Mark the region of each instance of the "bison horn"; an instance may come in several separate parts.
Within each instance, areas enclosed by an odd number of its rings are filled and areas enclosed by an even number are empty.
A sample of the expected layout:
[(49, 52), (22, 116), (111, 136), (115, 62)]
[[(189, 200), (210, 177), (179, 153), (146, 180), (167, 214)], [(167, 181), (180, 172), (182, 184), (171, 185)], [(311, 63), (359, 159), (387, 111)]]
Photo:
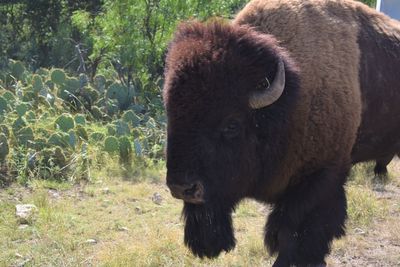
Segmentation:
[(283, 92), (285, 85), (285, 66), (281, 58), (278, 63), (277, 72), (274, 80), (271, 85), (268, 82), (268, 87), (262, 90), (254, 92), (250, 97), (249, 102), (250, 107), (254, 109), (259, 109), (270, 105), (279, 99)]

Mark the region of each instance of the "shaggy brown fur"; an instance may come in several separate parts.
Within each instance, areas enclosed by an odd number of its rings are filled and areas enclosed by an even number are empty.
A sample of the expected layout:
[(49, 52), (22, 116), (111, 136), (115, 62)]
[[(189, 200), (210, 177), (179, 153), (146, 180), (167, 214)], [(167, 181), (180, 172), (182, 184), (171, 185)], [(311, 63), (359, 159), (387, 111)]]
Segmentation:
[[(237, 16), (233, 23), (240, 25), (250, 25), (262, 32), (272, 34), (278, 39), (280, 44), (289, 50), (300, 66), (302, 74), (302, 82), (305, 88), (313, 88), (318, 90), (316, 85), (320, 84), (324, 87), (336, 88), (340, 84), (361, 92), (361, 101), (355, 96), (356, 101), (347, 103), (354, 112), (352, 120), (356, 128), (360, 122), (358, 118), (361, 106), (362, 119), (358, 132), (357, 139), (352, 152), (352, 163), (378, 159), (377, 173), (384, 172), (387, 155), (395, 155), (400, 148), (400, 115), (400, 106), (396, 103), (400, 97), (398, 87), (400, 83), (400, 23), (356, 1), (346, 0), (327, 1), (323, 0), (304, 1), (298, 0), (256, 0), (250, 2)], [(324, 96), (336, 101), (331, 95), (322, 92)], [(348, 73), (343, 75), (335, 70), (342, 70)], [(317, 84), (313, 79), (318, 79)]]
[(360, 50), (357, 42), (359, 26), (354, 16), (358, 5), (352, 1), (336, 1), (316, 0), (312, 1), (292, 0), (256, 0), (250, 2), (235, 18), (233, 25), (249, 25), (261, 32), (274, 35), (278, 40), (280, 45), (288, 50), (300, 68), (301, 90), (300, 100), (301, 104), (296, 107), (292, 136), (289, 140), (291, 149), (282, 163), (284, 171), (277, 180), (289, 179), (301, 170), (319, 168), (327, 163), (341, 160), (339, 166), (351, 162), (351, 152), (361, 120), (361, 109), (360, 86), (358, 71), (360, 62)]
[[(271, 253), (279, 253), (274, 266), (311, 266), (323, 264), (332, 239), (343, 235), (346, 216), (346, 202), (343, 185), (352, 162), (381, 158), (399, 151), (399, 121), (400, 105), (395, 106), (400, 99), (398, 86), (400, 75), (396, 60), (400, 55), (397, 24), (362, 4), (351, 0), (330, 1), (326, 0), (254, 0), (245, 7), (231, 24), (216, 22), (206, 24), (190, 23), (180, 26), (169, 48), (166, 64), (164, 98), (168, 119), (167, 182), (171, 188), (189, 188), (189, 193), (195, 191), (197, 185), (201, 185), (202, 205), (185, 201), (183, 213), (185, 220), (185, 244), (199, 257), (217, 257), (221, 251), (230, 251), (235, 245), (231, 217), (232, 210), (241, 199), (248, 197), (274, 204), (266, 226), (265, 243)], [(286, 86), (281, 97), (270, 106), (255, 110), (249, 108), (249, 95), (260, 87), (265, 79), (273, 81), (280, 58), (286, 65)], [(389, 149), (389, 143), (396, 146), (394, 150)], [(388, 94), (391, 102), (387, 104)]]

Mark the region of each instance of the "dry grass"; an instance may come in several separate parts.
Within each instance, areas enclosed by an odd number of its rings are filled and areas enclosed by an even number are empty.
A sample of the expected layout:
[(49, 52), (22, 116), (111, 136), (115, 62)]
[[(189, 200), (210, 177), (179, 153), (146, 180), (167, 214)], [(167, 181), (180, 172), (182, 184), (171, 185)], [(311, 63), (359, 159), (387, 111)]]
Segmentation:
[[(0, 192), (0, 266), (10, 266), (24, 263), (28, 266), (270, 266), (273, 260), (265, 251), (262, 241), (267, 208), (253, 201), (245, 201), (239, 206), (234, 215), (237, 244), (236, 250), (215, 260), (200, 260), (193, 257), (183, 245), (183, 226), (180, 218), (181, 202), (172, 198), (164, 184), (147, 182), (135, 183), (115, 178), (90, 184), (71, 187), (67, 184), (51, 184), (44, 182), (36, 182), (30, 189), (13, 186)], [(391, 178), (384, 183), (374, 180), (368, 164), (355, 168), (347, 188), (349, 210), (348, 233), (347, 238), (334, 242), (332, 255), (328, 259), (330, 266), (395, 266), (400, 264), (400, 162), (392, 162), (390, 170)], [(34, 203), (39, 209), (37, 219), (25, 229), (19, 229), (14, 210), (17, 203)], [(152, 197), (157, 191), (163, 198), (161, 205), (154, 204)], [(87, 239), (94, 239), (96, 243), (89, 243)]]

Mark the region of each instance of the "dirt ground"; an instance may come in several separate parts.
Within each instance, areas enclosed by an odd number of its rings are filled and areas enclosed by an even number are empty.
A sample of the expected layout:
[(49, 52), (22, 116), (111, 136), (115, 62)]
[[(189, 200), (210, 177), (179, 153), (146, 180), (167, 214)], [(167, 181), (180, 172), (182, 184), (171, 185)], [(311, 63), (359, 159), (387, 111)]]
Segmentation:
[[(202, 266), (207, 267), (238, 266), (271, 266), (274, 260), (266, 251), (263, 244), (263, 233), (268, 207), (254, 201), (244, 201), (234, 213), (234, 224), (237, 241), (236, 249), (213, 260), (201, 260), (193, 256), (183, 245), (183, 223), (180, 216), (182, 205), (181, 201), (172, 198), (163, 181), (134, 183), (115, 178), (105, 181), (98, 180), (87, 185), (77, 186), (54, 184), (36, 184), (28, 188), (16, 185), (0, 190), (0, 266), (159, 266)], [(400, 266), (400, 160), (396, 159), (389, 166), (389, 179), (385, 180), (375, 179), (371, 170), (373, 165), (354, 169), (347, 188), (349, 218), (346, 237), (334, 242), (331, 255), (327, 259), (328, 267), (352, 266)], [(39, 209), (36, 219), (23, 229), (15, 217), (15, 204), (34, 203)]]
[(329, 266), (369, 266), (373, 267), (382, 266), (400, 266), (400, 160), (396, 158), (389, 166), (390, 179), (386, 182), (375, 182), (371, 185), (378, 204), (385, 205), (385, 215), (380, 218), (374, 218), (372, 223), (366, 227), (361, 228), (357, 227), (347, 229), (347, 236), (341, 240), (335, 242), (333, 251), (331, 255), (328, 259)]

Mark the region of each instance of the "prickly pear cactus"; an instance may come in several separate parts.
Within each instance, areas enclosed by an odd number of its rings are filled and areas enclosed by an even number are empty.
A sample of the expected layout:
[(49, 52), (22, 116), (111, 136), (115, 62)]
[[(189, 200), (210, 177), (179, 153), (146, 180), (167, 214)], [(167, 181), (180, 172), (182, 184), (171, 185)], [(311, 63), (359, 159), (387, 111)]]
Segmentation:
[(94, 86), (96, 90), (100, 93), (103, 93), (105, 91), (106, 85), (106, 80), (104, 76), (102, 75), (96, 75), (94, 78)]
[(8, 140), (7, 136), (4, 133), (0, 133), (0, 163), (4, 163), (8, 154), (9, 154), (9, 149)]
[(107, 127), (107, 131), (108, 135), (112, 136), (116, 135), (116, 130), (114, 125), (110, 124), (109, 124), (105, 127)]
[(104, 104), (104, 105), (106, 112), (109, 116), (113, 116), (119, 112), (120, 110), (120, 108), (118, 104), (118, 100), (114, 99), (107, 99)]
[(52, 100), (54, 105), (54, 98), (52, 99), (50, 99), (41, 95), (40, 94), (37, 98), (37, 104), (40, 104), (46, 106), (44, 107), (50, 108), (52, 105), (52, 103), (50, 103), (50, 100), (51, 102)]
[(128, 123), (133, 127), (135, 127), (139, 126), (141, 118), (135, 114), (132, 110), (128, 110), (124, 112), (122, 116), (122, 120)]
[(12, 61), (10, 62), (11, 72), (12, 76), (18, 80), (21, 80), (23, 75), (25, 71), (25, 68), (23, 64), (19, 61)]
[(40, 91), (44, 89), (44, 87), (42, 79), (40, 75), (36, 74), (32, 76), (32, 87), (35, 94), (36, 92), (36, 94), (40, 92)]
[(65, 85), (64, 89), (71, 93), (75, 94), (80, 91), (78, 90), (81, 88), (80, 85), (80, 81), (76, 78), (69, 78), (65, 80)]
[(68, 133), (69, 137), (68, 142), (71, 148), (75, 149), (77, 144), (78, 138), (78, 137), (75, 132), (76, 131), (70, 130)]
[(13, 92), (7, 91), (3, 93), (2, 96), (2, 97), (6, 99), (9, 103), (16, 100), (15, 97), (16, 96), (12, 93)]
[(97, 132), (93, 132), (90, 136), (89, 140), (94, 143), (99, 142), (104, 140), (105, 136), (103, 133)]
[(120, 137), (118, 136), (130, 135), (130, 130), (129, 126), (125, 121), (121, 120), (118, 120), (114, 122), (116, 131), (116, 136)]
[(29, 109), (29, 106), (25, 103), (21, 103), (19, 104), (15, 107), (15, 108), (18, 115), (20, 117), (24, 116)]
[(81, 125), (85, 126), (86, 124), (86, 120), (84, 115), (78, 114), (76, 116), (75, 114), (74, 120), (77, 125)]
[(55, 127), (58, 128), (64, 132), (67, 132), (75, 127), (75, 123), (74, 120), (70, 114), (62, 114), (56, 119), (55, 123)]
[(82, 96), (89, 105), (90, 106), (97, 101), (99, 97), (99, 93), (94, 89), (90, 86), (86, 86), (81, 89), (81, 94)]
[(36, 116), (34, 112), (30, 110), (30, 111), (27, 112), (25, 117), (26, 117), (27, 122), (31, 123), (35, 123), (36, 121)]
[(25, 127), (21, 129), (15, 134), (19, 145), (22, 146), (29, 146), (32, 144), (33, 144), (34, 139), (34, 135), (33, 131), (31, 127)]
[(50, 137), (51, 133), (52, 135), (52, 132), (44, 128), (40, 127), (39, 127), (35, 129), (35, 133), (40, 136), (43, 137), (47, 138)]
[(28, 125), (27, 124), (24, 118), (22, 117), (17, 118), (15, 121), (14, 121), (12, 126), (13, 132), (17, 132), (18, 131), (24, 127)]
[(53, 156), (57, 165), (61, 167), (65, 167), (67, 164), (67, 159), (64, 153), (63, 154), (63, 149), (60, 147), (56, 147), (54, 150), (54, 152)]
[(65, 147), (64, 148), (68, 146), (69, 137), (67, 134), (67, 141), (61, 133), (54, 133), (48, 138), (47, 143), (50, 147), (58, 146), (63, 147)]
[(128, 107), (131, 102), (131, 99), (129, 99), (129, 92), (127, 87), (119, 83), (112, 83), (107, 89), (106, 94), (106, 98), (111, 99), (116, 99), (118, 102), (118, 106), (120, 110), (122, 110)]
[(33, 87), (31, 86), (27, 87), (23, 92), (23, 94), (22, 101), (27, 102), (29, 102), (35, 99), (36, 99), (37, 94), (33, 91)]
[(40, 151), (47, 147), (47, 140), (43, 138), (37, 138), (36, 140), (35, 138), (34, 144), (33, 146), (35, 150)]
[(87, 132), (85, 128), (81, 125), (77, 125), (76, 129), (75, 130), (78, 137), (85, 141), (88, 141), (89, 139), (88, 133)]
[(101, 120), (105, 118), (105, 114), (96, 106), (93, 106), (91, 109), (91, 113), (94, 118), (94, 119), (99, 120)]
[(9, 127), (8, 129), (7, 125), (3, 124), (2, 124), (0, 126), (0, 133), (4, 134), (8, 139), (10, 135)]
[(0, 96), (0, 114), (4, 114), (9, 110), (8, 101), (2, 96)]
[(119, 143), (117, 138), (113, 136), (108, 136), (104, 141), (104, 150), (109, 153), (114, 153), (119, 151)]
[(122, 162), (126, 163), (130, 160), (132, 152), (132, 146), (128, 137), (124, 136), (123, 136), (118, 139), (119, 143), (119, 150), (120, 158)]
[(47, 80), (44, 82), (47, 87), (52, 91), (53, 91), (55, 87), (55, 83), (51, 80)]
[(42, 164), (46, 165), (47, 166), (53, 166), (55, 165), (61, 168), (65, 167), (67, 164), (67, 159), (64, 153), (62, 148), (58, 146), (54, 147), (48, 148), (46, 148), (41, 151), (40, 152)]
[(53, 69), (51, 72), (51, 81), (55, 84), (60, 85), (64, 83), (66, 79), (66, 75), (64, 71), (60, 69)]

